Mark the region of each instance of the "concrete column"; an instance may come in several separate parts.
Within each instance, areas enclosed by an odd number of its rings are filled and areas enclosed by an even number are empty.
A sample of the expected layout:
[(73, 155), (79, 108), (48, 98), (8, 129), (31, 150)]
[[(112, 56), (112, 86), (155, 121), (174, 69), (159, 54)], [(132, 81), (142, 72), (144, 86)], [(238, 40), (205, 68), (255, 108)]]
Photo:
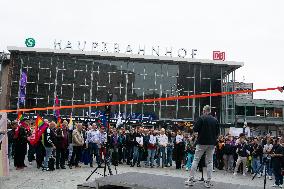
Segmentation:
[[(2, 72), (1, 76), (1, 80), (2, 92), (0, 95), (0, 108), (1, 110), (10, 108), (9, 107), (10, 95), (11, 86), (12, 72), (12, 64), (9, 60), (5, 60), (2, 64), (2, 68), (1, 72)], [(12, 63), (12, 58), (11, 61)]]

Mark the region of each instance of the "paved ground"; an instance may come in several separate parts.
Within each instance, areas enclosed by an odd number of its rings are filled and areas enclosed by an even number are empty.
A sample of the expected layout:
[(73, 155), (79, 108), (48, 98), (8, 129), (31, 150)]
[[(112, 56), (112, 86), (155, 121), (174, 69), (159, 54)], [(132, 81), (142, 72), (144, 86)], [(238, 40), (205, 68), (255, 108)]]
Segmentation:
[[(5, 178), (0, 178), (0, 189), (66, 189), (76, 189), (78, 184), (85, 183), (85, 179), (86, 179), (93, 169), (87, 166), (82, 166), (82, 168), (75, 169), (74, 167), (71, 171), (68, 167), (66, 170), (56, 170), (52, 172), (43, 172), (35, 167), (35, 165), (29, 165), (25, 170), (16, 171), (11, 165), (10, 170), (10, 176)], [(216, 171), (213, 175), (213, 181), (227, 183), (244, 185), (249, 186), (256, 186), (263, 187), (263, 178), (257, 178), (252, 181), (251, 179), (251, 175), (245, 177), (241, 175), (233, 176), (230, 172), (230, 174), (223, 171)], [(123, 165), (118, 167), (118, 173), (136, 172), (143, 173), (148, 173), (158, 175), (163, 175), (183, 178), (187, 178), (188, 174), (185, 170), (176, 170), (173, 168), (147, 168), (143, 167), (139, 168), (131, 168), (125, 165)], [(101, 176), (94, 174), (89, 181), (91, 181)], [(268, 180), (267, 188), (270, 188), (273, 182)], [(200, 178), (200, 174), (198, 174), (196, 178)], [(99, 171), (103, 171), (102, 169)]]
[[(184, 178), (178, 177), (168, 176), (164, 176), (146, 173), (129, 172), (126, 173), (115, 175), (109, 177), (105, 177), (99, 178), (92, 182), (83, 185), (77, 188), (79, 189), (96, 188), (97, 185), (102, 186), (108, 186), (112, 185), (117, 186), (122, 186), (125, 188), (142, 189), (140, 188), (155, 189), (204, 189), (204, 182), (195, 182), (194, 186), (185, 186), (184, 182)], [(247, 186), (236, 184), (218, 182), (212, 181), (213, 186), (210, 188), (217, 189), (229, 189), (227, 188), (234, 189), (262, 189), (261, 187), (255, 186)]]

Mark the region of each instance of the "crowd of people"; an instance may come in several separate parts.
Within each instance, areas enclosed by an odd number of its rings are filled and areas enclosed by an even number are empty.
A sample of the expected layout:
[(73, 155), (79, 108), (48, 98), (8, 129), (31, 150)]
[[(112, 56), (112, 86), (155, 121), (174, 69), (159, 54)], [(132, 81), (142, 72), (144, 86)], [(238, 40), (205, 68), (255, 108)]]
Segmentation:
[[(9, 160), (14, 159), (14, 165), (17, 170), (25, 168), (25, 160), (26, 156), (30, 165), (35, 159), (38, 169), (45, 171), (50, 171), (49, 163), (50, 159), (54, 156), (56, 169), (76, 168), (80, 168), (80, 164), (102, 167), (105, 159), (109, 157), (108, 161), (113, 165), (125, 164), (131, 166), (155, 168), (153, 167), (162, 167), (160, 168), (175, 166), (176, 169), (184, 169), (187, 171), (191, 170), (196, 150), (196, 144), (199, 134), (194, 132), (174, 131), (163, 129), (149, 129), (142, 126), (128, 129), (110, 127), (107, 136), (106, 128), (99, 123), (86, 124), (76, 123), (73, 127), (69, 127), (67, 121), (63, 121), (62, 127), (57, 127), (56, 123), (52, 121), (44, 120), (49, 125), (36, 145), (31, 145), (28, 139), (32, 131), (22, 127), (18, 128), (18, 123), (14, 122), (10, 125), (10, 129), (8, 133), (9, 141)], [(264, 167), (266, 167), (268, 177), (271, 181), (274, 174), (275, 180), (275, 186), (282, 186), (283, 182), (282, 170), (284, 150), (284, 138), (278, 138), (270, 136), (251, 138), (242, 133), (237, 138), (228, 134), (219, 137), (213, 150), (213, 160), (214, 169), (223, 170), (234, 175), (241, 174), (245, 176), (249, 174), (256, 174), (259, 178), (263, 176), (265, 172)], [(33, 128), (30, 122), (25, 122)], [(15, 132), (17, 128), (19, 131)]]

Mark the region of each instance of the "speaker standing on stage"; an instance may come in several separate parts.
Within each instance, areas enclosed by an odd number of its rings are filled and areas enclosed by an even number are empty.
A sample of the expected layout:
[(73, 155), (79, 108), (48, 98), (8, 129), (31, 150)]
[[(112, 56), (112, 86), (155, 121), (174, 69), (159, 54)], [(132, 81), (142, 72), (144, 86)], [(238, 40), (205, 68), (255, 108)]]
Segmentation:
[(212, 177), (213, 167), (213, 156), (214, 150), (218, 135), (219, 135), (219, 124), (216, 118), (211, 115), (211, 107), (207, 105), (203, 108), (203, 116), (199, 117), (193, 128), (194, 132), (198, 132), (198, 138), (197, 138), (195, 155), (190, 173), (190, 177), (189, 178), (185, 183), (186, 185), (193, 186), (194, 177), (195, 175), (198, 164), (203, 154), (206, 153), (207, 176), (207, 181), (205, 181), (205, 187), (210, 188), (210, 182)]

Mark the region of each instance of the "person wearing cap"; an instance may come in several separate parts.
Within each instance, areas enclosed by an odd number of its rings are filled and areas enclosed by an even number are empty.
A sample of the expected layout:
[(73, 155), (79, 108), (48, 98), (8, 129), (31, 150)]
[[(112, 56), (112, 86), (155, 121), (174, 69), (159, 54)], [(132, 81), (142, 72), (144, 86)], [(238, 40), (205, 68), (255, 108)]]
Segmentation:
[(234, 172), (234, 175), (237, 175), (237, 172), (239, 167), (242, 162), (243, 166), (243, 175), (246, 176), (246, 168), (247, 158), (250, 154), (250, 148), (248, 144), (246, 143), (245, 139), (245, 135), (246, 134), (242, 133), (239, 135), (239, 139), (237, 143), (236, 150), (237, 155), (238, 153), (238, 158), (236, 164)]
[(204, 184), (206, 188), (210, 188), (211, 184), (210, 183), (212, 177), (213, 167), (213, 156), (215, 147), (219, 133), (219, 124), (217, 119), (211, 115), (211, 107), (207, 105), (203, 107), (203, 115), (197, 119), (196, 124), (195, 122), (193, 130), (198, 133), (196, 149), (194, 158), (190, 172), (190, 174), (189, 178), (185, 183), (186, 185), (193, 186), (194, 178), (197, 168), (199, 162), (204, 153), (206, 154), (206, 158), (205, 159), (207, 167), (207, 179)]

